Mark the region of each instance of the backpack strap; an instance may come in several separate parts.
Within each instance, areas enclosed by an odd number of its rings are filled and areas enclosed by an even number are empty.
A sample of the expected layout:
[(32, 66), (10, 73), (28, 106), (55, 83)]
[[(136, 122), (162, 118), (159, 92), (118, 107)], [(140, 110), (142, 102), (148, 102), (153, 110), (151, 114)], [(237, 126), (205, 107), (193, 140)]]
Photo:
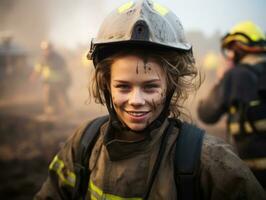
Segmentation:
[(200, 159), (202, 144), (204, 133), (203, 129), (200, 129), (193, 125), (183, 122), (185, 123), (181, 123), (181, 126), (178, 138), (176, 144), (176, 149), (174, 163), (175, 167), (175, 171), (177, 190), (178, 199), (183, 200), (191, 200), (200, 199), (199, 182), (199, 177), (198, 179), (200, 164)]
[(76, 154), (75, 157), (74, 168), (76, 176), (76, 180), (74, 189), (72, 199), (75, 200), (85, 199), (88, 188), (88, 185), (90, 173), (88, 167), (88, 163), (93, 147), (96, 142), (98, 134), (100, 128), (104, 123), (108, 121), (109, 117), (110, 116), (103, 116), (93, 120), (90, 124), (85, 128), (84, 133), (80, 140), (80, 144)]

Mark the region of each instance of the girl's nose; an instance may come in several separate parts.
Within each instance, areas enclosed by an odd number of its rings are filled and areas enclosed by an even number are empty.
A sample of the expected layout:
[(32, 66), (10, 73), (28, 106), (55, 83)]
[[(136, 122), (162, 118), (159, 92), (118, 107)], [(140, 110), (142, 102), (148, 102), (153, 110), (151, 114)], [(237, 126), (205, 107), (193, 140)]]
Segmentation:
[(140, 89), (134, 89), (129, 96), (128, 104), (129, 103), (131, 105), (137, 106), (144, 105), (145, 103), (145, 101), (142, 93)]

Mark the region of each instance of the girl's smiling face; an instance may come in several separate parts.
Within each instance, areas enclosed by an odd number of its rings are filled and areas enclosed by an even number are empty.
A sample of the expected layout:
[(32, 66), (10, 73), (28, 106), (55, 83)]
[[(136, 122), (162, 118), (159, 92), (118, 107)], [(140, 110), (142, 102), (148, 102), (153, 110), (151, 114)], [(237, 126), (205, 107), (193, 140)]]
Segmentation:
[(163, 109), (166, 95), (167, 86), (165, 73), (159, 63), (150, 58), (146, 62), (140, 57), (132, 55), (118, 57), (111, 66), (111, 73), (110, 86), (113, 104), (118, 118), (132, 130), (135, 131), (140, 131), (144, 129), (159, 116)]

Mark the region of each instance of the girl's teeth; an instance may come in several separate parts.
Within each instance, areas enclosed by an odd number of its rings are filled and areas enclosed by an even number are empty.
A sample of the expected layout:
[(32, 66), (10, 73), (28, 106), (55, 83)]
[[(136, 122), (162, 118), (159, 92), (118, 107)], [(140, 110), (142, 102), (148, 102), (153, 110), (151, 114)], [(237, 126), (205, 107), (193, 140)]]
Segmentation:
[(130, 115), (135, 116), (141, 116), (146, 113), (133, 112), (129, 112)]

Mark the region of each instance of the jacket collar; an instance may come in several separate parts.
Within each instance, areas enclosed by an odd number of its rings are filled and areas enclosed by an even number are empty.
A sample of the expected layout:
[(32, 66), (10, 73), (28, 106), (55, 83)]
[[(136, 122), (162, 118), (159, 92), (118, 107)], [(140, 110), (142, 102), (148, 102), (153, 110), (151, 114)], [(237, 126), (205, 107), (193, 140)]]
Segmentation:
[(104, 131), (104, 145), (105, 145), (111, 161), (126, 159), (145, 152), (149, 151), (154, 145), (156, 143), (160, 140), (169, 123), (168, 119), (165, 119), (161, 126), (154, 129), (150, 132), (137, 133), (140, 134), (144, 134), (144, 138), (136, 141), (130, 141), (118, 139), (115, 137), (118, 131), (122, 131), (122, 133), (120, 132), (118, 133), (121, 134), (133, 134), (128, 130), (119, 130), (114, 128), (108, 124)]

